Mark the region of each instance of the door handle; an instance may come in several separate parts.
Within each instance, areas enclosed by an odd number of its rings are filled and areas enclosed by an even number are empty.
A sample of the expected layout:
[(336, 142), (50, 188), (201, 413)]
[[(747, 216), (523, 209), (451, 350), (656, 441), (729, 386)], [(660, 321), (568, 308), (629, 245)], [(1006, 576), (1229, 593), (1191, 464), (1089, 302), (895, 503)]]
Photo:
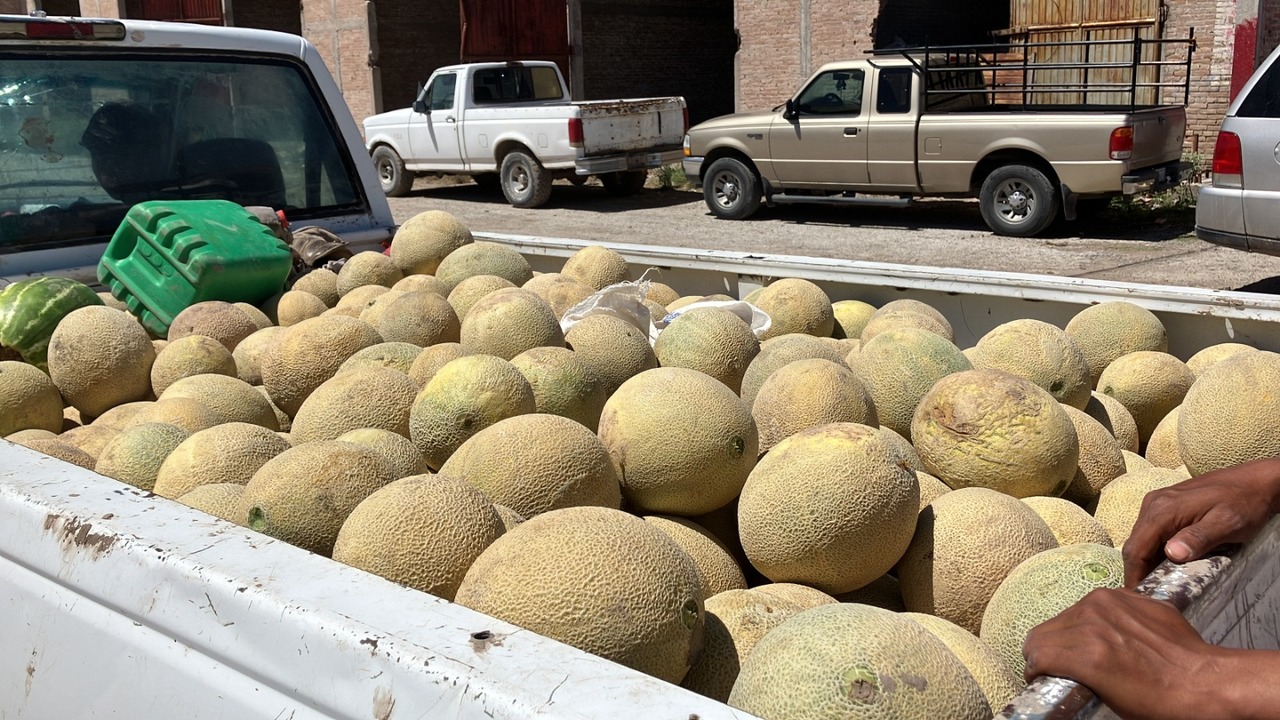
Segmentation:
[(844, 130), (844, 137), (854, 137), (859, 134), (860, 128), (856, 127), (845, 127)]
[(446, 116), (445, 121), (448, 123), (455, 123), (456, 121), (454, 117), (452, 116)]

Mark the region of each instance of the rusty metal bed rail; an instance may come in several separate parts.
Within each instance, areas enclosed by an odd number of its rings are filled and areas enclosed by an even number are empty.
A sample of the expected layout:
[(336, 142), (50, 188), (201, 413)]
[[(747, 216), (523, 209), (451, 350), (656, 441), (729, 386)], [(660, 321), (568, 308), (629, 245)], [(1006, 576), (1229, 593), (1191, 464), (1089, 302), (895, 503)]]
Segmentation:
[[(935, 112), (980, 109), (984, 107), (1025, 110), (1110, 107), (1134, 109), (1189, 102), (1191, 60), (1196, 46), (1194, 27), (1185, 38), (1143, 38), (1144, 27), (1133, 27), (1131, 36), (1031, 42), (1029, 33), (1008, 41), (981, 45), (951, 45), (877, 49), (868, 52), (874, 56), (904, 56), (920, 70), (924, 79), (924, 109)], [(1180, 69), (1171, 79), (1165, 70)]]

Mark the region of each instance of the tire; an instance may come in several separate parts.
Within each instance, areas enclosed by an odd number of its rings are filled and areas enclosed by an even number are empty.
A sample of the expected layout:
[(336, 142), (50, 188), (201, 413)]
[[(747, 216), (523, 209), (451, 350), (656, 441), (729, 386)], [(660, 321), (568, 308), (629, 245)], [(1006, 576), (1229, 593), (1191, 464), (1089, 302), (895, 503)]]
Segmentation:
[(762, 200), (761, 183), (754, 170), (738, 159), (727, 157), (714, 161), (704, 174), (704, 199), (712, 214), (722, 219), (741, 220), (749, 217), (758, 210)]
[(984, 220), (992, 231), (999, 235), (1021, 237), (1035, 236), (1047, 228), (1058, 216), (1059, 202), (1057, 190), (1053, 182), (1039, 169), (1023, 165), (1006, 165), (998, 168), (988, 175), (981, 187), (979, 198), (981, 212)]
[(648, 177), (648, 172), (644, 170), (624, 171), (604, 174), (600, 176), (601, 183), (606, 191), (612, 195), (622, 197), (633, 195), (642, 190)]
[(405, 195), (411, 190), (414, 179), (414, 174), (406, 170), (402, 159), (390, 146), (380, 145), (372, 152), (372, 159), (378, 174), (381, 187), (386, 195), (392, 197), (399, 197)]
[(510, 206), (524, 208), (535, 208), (544, 205), (549, 198), (552, 187), (551, 177), (536, 159), (521, 151), (516, 151), (504, 156), (500, 174), (502, 190)]

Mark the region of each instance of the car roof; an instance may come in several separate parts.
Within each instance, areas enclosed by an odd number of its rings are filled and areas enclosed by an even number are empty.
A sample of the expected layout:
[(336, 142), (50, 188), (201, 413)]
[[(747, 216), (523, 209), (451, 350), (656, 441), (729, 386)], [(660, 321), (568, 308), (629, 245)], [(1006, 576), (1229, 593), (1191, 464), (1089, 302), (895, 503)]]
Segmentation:
[(306, 41), (300, 36), (276, 31), (175, 22), (149, 21), (142, 20), (68, 17), (38, 17), (0, 14), (0, 24), (31, 22), (38, 23), (74, 23), (88, 21), (123, 25), (125, 31), (123, 39), (49, 39), (18, 37), (11, 35), (0, 35), (0, 47), (15, 46), (102, 48), (129, 50), (148, 48), (167, 48), (262, 52), (302, 57)]

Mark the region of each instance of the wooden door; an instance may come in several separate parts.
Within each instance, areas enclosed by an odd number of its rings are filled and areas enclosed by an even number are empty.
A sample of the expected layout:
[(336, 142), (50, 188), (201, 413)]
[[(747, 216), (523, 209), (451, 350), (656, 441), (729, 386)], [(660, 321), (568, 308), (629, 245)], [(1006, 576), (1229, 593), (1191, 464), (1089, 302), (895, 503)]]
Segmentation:
[(212, 25), (224, 25), (223, 0), (137, 0), (138, 6), (136, 12), (130, 12), (129, 16), (139, 19), (187, 22)]
[(461, 14), (461, 61), (468, 62), (523, 60), (547, 60), (556, 62), (568, 83), (571, 77), (571, 56), (568, 17), (568, 4), (566, 0), (460, 0)]

